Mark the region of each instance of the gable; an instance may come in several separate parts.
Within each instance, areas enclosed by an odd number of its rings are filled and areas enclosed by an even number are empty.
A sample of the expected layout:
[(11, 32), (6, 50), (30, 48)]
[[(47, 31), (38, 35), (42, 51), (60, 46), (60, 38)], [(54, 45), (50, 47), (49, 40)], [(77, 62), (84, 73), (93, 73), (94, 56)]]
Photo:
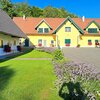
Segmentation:
[(39, 27), (45, 28), (49, 28), (52, 29), (52, 27), (43, 19), (41, 22), (36, 25), (35, 29), (37, 29)]
[[(66, 37), (71, 36), (75, 36), (81, 33), (79, 31), (69, 20), (65, 22), (62, 26), (62, 27), (59, 28), (56, 33), (57, 34), (61, 35), (62, 33), (63, 37), (64, 37), (68, 36)], [(66, 31), (66, 28), (70, 28), (70, 31)]]
[(100, 26), (97, 22), (93, 21), (92, 22), (91, 21), (85, 29), (87, 32), (89, 28), (97, 28), (98, 32), (100, 28)]
[(77, 30), (82, 34), (85, 32), (73, 21), (70, 17), (67, 17), (61, 24), (61, 25), (57, 27), (57, 29), (52, 33), (56, 33), (68, 20), (71, 24), (73, 24), (74, 27), (78, 29)]
[(43, 22), (36, 28), (49, 28), (49, 26), (44, 22)]

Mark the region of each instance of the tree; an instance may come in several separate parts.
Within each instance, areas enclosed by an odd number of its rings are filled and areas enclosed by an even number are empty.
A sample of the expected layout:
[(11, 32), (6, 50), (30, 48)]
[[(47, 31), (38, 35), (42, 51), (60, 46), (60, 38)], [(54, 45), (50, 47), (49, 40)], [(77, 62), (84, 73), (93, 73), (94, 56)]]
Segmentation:
[(33, 6), (32, 8), (31, 6), (31, 13), (32, 17), (39, 17), (43, 16), (43, 10), (37, 7)]
[(16, 9), (15, 10), (16, 14), (17, 12), (17, 16), (22, 17), (24, 15), (28, 17), (32, 16), (31, 15), (31, 7), (26, 3), (18, 3), (14, 5)]
[(55, 8), (54, 8), (51, 6), (46, 6), (48, 7), (44, 8), (43, 12), (43, 16), (46, 17), (53, 17), (53, 18), (57, 17), (61, 17), (59, 9)]
[(32, 7), (28, 5), (27, 1), (26, 3), (18, 3), (14, 4), (10, 1), (12, 0), (0, 0), (0, 5), (1, 3), (0, 7), (5, 11), (6, 11), (11, 18), (18, 16), (18, 17), (22, 17), (24, 15), (27, 17), (31, 17), (29, 16), (36, 17), (46, 17), (51, 18), (49, 17), (56, 18), (66, 18), (67, 16), (74, 17), (78, 17), (74, 14), (70, 13), (63, 8), (63, 7), (59, 9), (57, 8), (51, 7), (53, 6), (48, 6), (43, 9), (42, 9), (38, 7), (32, 6)]
[(12, 16), (16, 16), (16, 13), (14, 11), (14, 6), (11, 2), (11, 0), (2, 0), (0, 1), (1, 7), (2, 9), (7, 12), (9, 16), (14, 17)]

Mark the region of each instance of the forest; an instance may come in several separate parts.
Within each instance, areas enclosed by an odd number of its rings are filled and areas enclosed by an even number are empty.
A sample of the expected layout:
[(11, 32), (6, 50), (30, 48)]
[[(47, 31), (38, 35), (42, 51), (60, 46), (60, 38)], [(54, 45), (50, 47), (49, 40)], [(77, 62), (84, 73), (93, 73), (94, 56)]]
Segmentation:
[(45, 18), (43, 17), (54, 18), (65, 18), (69, 16), (72, 17), (76, 17), (74, 18), (78, 17), (78, 16), (72, 13), (71, 13), (64, 8), (65, 7), (57, 8), (53, 7), (49, 5), (42, 9), (39, 7), (34, 6), (30, 6), (27, 2), (14, 3), (13, 4), (11, 0), (0, 0), (0, 8), (7, 12), (8, 14), (11, 18), (16, 17), (22, 17), (24, 15), (27, 17), (40, 17)]

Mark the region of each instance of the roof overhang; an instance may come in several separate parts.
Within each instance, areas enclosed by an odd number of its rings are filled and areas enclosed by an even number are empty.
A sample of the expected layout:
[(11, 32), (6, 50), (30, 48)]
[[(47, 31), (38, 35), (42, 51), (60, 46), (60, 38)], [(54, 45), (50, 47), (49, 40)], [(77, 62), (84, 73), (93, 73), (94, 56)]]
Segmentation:
[(9, 33), (8, 33), (1, 31), (0, 32), (1, 33), (5, 35), (8, 35), (13, 37), (22, 38), (27, 38), (26, 34), (25, 36), (20, 36)]

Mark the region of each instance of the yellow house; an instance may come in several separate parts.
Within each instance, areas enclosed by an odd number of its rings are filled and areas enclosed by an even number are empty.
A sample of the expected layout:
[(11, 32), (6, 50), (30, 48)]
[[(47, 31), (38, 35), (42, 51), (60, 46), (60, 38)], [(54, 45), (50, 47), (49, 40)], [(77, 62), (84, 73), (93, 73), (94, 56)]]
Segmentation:
[(23, 38), (22, 41), (23, 45), (28, 46), (32, 46), (34, 45), (38, 47), (38, 46), (49, 47), (57, 47), (59, 45), (61, 47), (78, 47), (76, 46), (85, 47), (96, 47), (94, 46), (99, 45), (100, 39), (100, 19), (88, 19), (84, 17), (82, 18), (69, 18), (71, 17), (63, 18), (29, 18), (31, 17), (26, 18), (18, 17), (14, 17), (14, 19), (13, 19), (16, 24), (17, 25), (18, 25), (21, 30), (27, 35), (28, 39), (24, 40)]

